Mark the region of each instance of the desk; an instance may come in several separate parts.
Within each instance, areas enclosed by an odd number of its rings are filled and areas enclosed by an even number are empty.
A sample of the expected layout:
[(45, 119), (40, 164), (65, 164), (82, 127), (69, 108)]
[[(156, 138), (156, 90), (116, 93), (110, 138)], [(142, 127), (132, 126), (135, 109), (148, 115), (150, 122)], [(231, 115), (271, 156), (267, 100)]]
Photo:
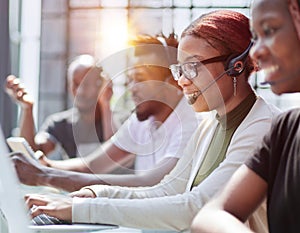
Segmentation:
[[(131, 228), (121, 227), (120, 227), (116, 229), (106, 230), (101, 231), (101, 233), (180, 233), (176, 231), (169, 231), (153, 230), (143, 230)], [(95, 233), (100, 233), (100, 231), (98, 231)]]
[(116, 229), (107, 230), (99, 231), (95, 232), (97, 233), (142, 233), (142, 230), (132, 228), (120, 227)]

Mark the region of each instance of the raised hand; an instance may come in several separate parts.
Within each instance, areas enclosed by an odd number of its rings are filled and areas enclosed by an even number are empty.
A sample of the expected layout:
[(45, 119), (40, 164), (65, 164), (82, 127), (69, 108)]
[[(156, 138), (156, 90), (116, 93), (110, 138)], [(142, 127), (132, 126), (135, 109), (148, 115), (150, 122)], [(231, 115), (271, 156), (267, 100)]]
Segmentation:
[(20, 104), (22, 108), (32, 108), (32, 107), (34, 103), (33, 97), (29, 94), (24, 86), (20, 81), (19, 79), (12, 75), (9, 75), (6, 80), (6, 91), (11, 98), (17, 103)]

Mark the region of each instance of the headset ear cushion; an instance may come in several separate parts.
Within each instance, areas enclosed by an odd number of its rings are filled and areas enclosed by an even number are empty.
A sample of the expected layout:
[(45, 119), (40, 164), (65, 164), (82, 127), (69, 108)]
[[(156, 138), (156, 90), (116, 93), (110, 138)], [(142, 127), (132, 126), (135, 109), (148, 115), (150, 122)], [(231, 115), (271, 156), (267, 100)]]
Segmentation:
[(235, 77), (241, 74), (244, 69), (244, 61), (240, 59), (238, 54), (233, 54), (235, 55), (231, 55), (227, 60), (225, 66), (225, 70), (226, 70), (228, 75), (232, 77)]

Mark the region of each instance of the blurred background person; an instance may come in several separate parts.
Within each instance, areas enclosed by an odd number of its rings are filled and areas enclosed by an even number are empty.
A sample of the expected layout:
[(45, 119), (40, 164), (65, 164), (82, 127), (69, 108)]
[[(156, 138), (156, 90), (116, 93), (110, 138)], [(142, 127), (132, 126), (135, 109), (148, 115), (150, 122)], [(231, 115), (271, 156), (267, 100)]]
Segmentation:
[(102, 76), (103, 72), (102, 68), (97, 66), (95, 58), (86, 54), (77, 57), (70, 63), (67, 74), (68, 86), (70, 92), (74, 99), (73, 107), (65, 111), (56, 113), (47, 118), (41, 127), (38, 133), (36, 133), (33, 113), (34, 101), (24, 86), (17, 77), (11, 75), (7, 77), (6, 88), (8, 93), (12, 98), (21, 108), (20, 124), (19, 125), (20, 131), (18, 136), (24, 137), (29, 143), (34, 151), (41, 150), (46, 156), (55, 150), (58, 144), (63, 150), (62, 158), (71, 158), (79, 156), (84, 156), (91, 152), (103, 142), (109, 139), (113, 135), (114, 127), (110, 105), (110, 99), (112, 95), (112, 88), (111, 83)]

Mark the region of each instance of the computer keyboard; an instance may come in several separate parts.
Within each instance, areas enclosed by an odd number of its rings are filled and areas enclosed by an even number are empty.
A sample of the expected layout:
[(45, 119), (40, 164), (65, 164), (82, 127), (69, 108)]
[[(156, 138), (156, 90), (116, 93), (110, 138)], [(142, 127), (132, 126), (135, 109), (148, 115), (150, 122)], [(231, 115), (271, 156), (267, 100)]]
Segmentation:
[(71, 224), (70, 222), (58, 219), (59, 218), (53, 217), (45, 214), (41, 214), (37, 216), (33, 218), (32, 217), (31, 223), (32, 221), (32, 225), (49, 225), (66, 224)]

